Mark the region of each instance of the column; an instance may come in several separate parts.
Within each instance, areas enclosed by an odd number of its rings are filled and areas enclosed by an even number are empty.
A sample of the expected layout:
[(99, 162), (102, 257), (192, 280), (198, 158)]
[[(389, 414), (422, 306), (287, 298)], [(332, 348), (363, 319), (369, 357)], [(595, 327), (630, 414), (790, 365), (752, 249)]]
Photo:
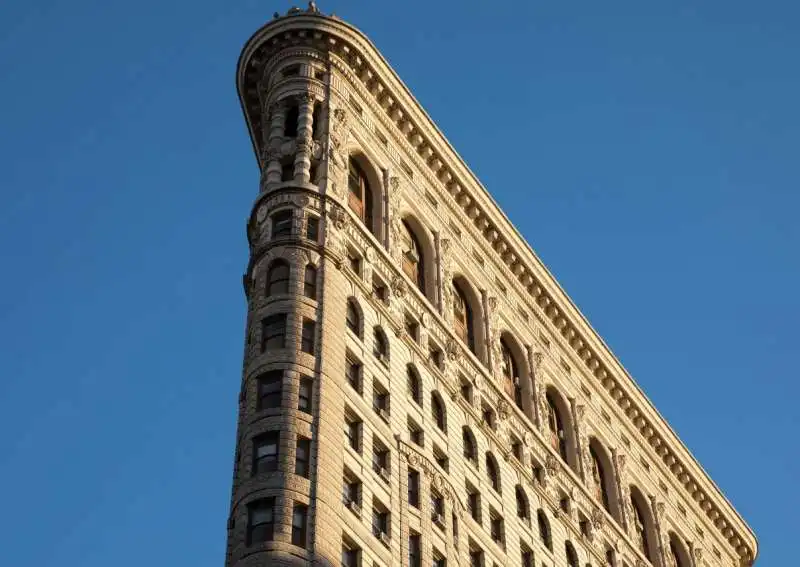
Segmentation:
[(303, 183), (308, 183), (310, 180), (310, 170), (313, 147), (312, 133), (313, 129), (313, 110), (315, 99), (310, 93), (306, 93), (299, 96), (298, 129), (296, 143), (296, 153), (294, 163), (294, 179)]
[(585, 408), (581, 408), (580, 412), (574, 397), (569, 399), (570, 409), (572, 416), (574, 433), (576, 457), (579, 471), (579, 475), (586, 485), (586, 473), (584, 463), (584, 457), (583, 453), (584, 449), (582, 435), (581, 437), (582, 427), (582, 414)]
[[(284, 100), (274, 102), (271, 108), (271, 114), (270, 129), (267, 142), (266, 157), (264, 165), (266, 172), (266, 182), (267, 186), (281, 181), (281, 169), (279, 151), (283, 136), (284, 126), (286, 114), (286, 105)], [(265, 186), (263, 190), (268, 189)]]

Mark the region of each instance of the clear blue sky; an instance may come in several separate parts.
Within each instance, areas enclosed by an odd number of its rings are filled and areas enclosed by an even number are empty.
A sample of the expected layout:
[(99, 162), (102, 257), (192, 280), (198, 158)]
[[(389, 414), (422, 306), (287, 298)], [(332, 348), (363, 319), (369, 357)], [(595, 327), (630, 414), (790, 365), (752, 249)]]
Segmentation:
[[(234, 88), (234, 71), (240, 48), (256, 28), (290, 3), (249, 0), (176, 2), (96, 0), (8, 1), (0, 3), (0, 446), (0, 565), (37, 567), (222, 566), (244, 328), (245, 219), (257, 189), (258, 173)], [(369, 35), (671, 424), (761, 537), (760, 565), (796, 565), (800, 425), (797, 322), (800, 317), (800, 159), (800, 5), (795, 1), (670, 1), (347, 2), (319, 0), (322, 11), (339, 13)]]

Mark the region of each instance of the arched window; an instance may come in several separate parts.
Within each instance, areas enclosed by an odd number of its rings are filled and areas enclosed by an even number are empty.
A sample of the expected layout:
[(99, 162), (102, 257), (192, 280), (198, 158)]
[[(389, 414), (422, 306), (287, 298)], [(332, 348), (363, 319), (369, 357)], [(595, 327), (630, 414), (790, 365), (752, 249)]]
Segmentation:
[(609, 494), (607, 488), (607, 479), (606, 472), (594, 446), (590, 443), (589, 449), (590, 453), (592, 469), (592, 474), (594, 489), (594, 495), (597, 500), (601, 502), (606, 510), (610, 512)]
[(431, 410), (433, 419), (436, 424), (437, 428), (444, 432), (446, 431), (446, 414), (444, 405), (436, 392), (431, 393)]
[(266, 296), (268, 297), (279, 294), (285, 294), (289, 292), (290, 270), (289, 264), (282, 260), (276, 260), (270, 265), (267, 276)]
[(500, 474), (499, 469), (495, 460), (493, 456), (489, 452), (486, 455), (486, 462), (487, 476), (493, 489), (500, 494), (501, 488)]
[(404, 230), (403, 239), (403, 246), (402, 269), (415, 284), (422, 293), (426, 294), (425, 279), (425, 261), (423, 248), (407, 221), (402, 222)]
[(574, 547), (571, 542), (567, 541), (565, 543), (565, 553), (569, 567), (579, 567), (578, 557)]
[(352, 298), (347, 301), (346, 324), (349, 329), (361, 339), (361, 322), (360, 311), (355, 301)]
[(669, 550), (667, 554), (667, 563), (669, 567), (689, 567), (691, 564), (688, 553), (685, 546), (674, 532), (670, 532), (669, 537)]
[(349, 160), (348, 185), (348, 203), (350, 208), (364, 223), (371, 232), (374, 232), (373, 227), (373, 194), (367, 176), (364, 171), (352, 157)]
[(652, 562), (647, 522), (644, 510), (633, 488), (631, 491), (631, 503), (633, 510), (634, 533), (636, 542), (641, 552)]
[(464, 426), (462, 430), (463, 450), (465, 458), (477, 466), (477, 444), (474, 435), (468, 427)]
[(414, 402), (421, 406), (422, 404), (422, 394), (421, 381), (419, 376), (413, 368), (410, 365), (407, 370), (408, 392)]
[(469, 347), (471, 351), (475, 352), (475, 342), (473, 322), (473, 316), (471, 308), (464, 293), (455, 281), (452, 283), (453, 291), (453, 307), (454, 329), (458, 337)]
[(383, 331), (379, 327), (375, 327), (373, 331), (373, 354), (377, 359), (387, 365), (389, 361), (389, 346), (388, 341)]
[(547, 415), (551, 446), (556, 450), (564, 461), (568, 463), (568, 458), (566, 432), (564, 428), (564, 423), (562, 417), (552, 393), (548, 392), (546, 396), (548, 415)]
[(552, 551), (552, 538), (551, 538), (549, 522), (547, 519), (543, 510), (539, 509), (537, 512), (537, 521), (540, 539), (543, 545)]
[(502, 371), (504, 383), (504, 390), (514, 401), (518, 408), (523, 409), (522, 389), (519, 369), (511, 351), (504, 339), (501, 339), (502, 367)]
[(530, 512), (528, 500), (523, 488), (518, 484), (515, 489), (516, 504), (517, 510), (517, 516), (521, 519), (525, 520), (526, 522), (530, 522)]
[(311, 299), (316, 299), (317, 275), (317, 270), (315, 266), (311, 264), (308, 264), (305, 269), (304, 280), (304, 295)]

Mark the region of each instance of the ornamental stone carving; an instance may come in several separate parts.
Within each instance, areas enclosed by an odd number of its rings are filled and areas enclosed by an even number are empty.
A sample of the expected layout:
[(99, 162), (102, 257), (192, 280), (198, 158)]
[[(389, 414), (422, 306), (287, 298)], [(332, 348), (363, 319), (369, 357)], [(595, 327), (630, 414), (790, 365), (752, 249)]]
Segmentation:
[(347, 226), (349, 222), (349, 216), (345, 210), (341, 206), (337, 204), (333, 204), (330, 211), (330, 218), (332, 222), (334, 227), (338, 230), (344, 230)]
[(605, 515), (600, 509), (596, 507), (592, 509), (591, 520), (592, 525), (595, 529), (599, 530), (604, 526), (605, 520)]
[(449, 360), (453, 362), (457, 362), (461, 356), (461, 349), (459, 344), (455, 339), (449, 338), (446, 344), (446, 353)]
[(440, 240), (440, 261), (442, 273), (442, 292), (443, 314), (446, 321), (451, 325), (453, 321), (453, 293), (452, 284), (453, 276), (451, 250), (452, 244), (449, 239), (445, 238)]
[(511, 415), (511, 411), (509, 405), (504, 399), (499, 399), (497, 406), (497, 415), (499, 420), (504, 421), (508, 419)]
[(545, 462), (545, 467), (547, 474), (554, 477), (557, 476), (560, 468), (558, 460), (554, 455), (548, 453)]
[(405, 280), (400, 275), (395, 275), (392, 280), (391, 284), (391, 288), (395, 297), (402, 300), (406, 297), (408, 289)]

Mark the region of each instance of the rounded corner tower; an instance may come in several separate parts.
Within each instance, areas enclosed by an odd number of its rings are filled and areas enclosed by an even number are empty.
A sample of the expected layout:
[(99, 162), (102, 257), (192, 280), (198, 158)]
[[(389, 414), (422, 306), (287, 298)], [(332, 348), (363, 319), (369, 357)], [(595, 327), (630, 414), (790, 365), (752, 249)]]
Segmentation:
[(755, 536), (626, 372), (373, 45), (361, 32), (334, 16), (323, 16), (312, 1), (306, 10), (295, 8), (264, 25), (246, 42), (237, 67), (237, 89), (261, 173), (260, 188), (247, 225), (250, 258), (244, 280), (248, 310), (225, 567), (298, 566), (358, 566), (685, 567), (750, 566), (756, 555)]

